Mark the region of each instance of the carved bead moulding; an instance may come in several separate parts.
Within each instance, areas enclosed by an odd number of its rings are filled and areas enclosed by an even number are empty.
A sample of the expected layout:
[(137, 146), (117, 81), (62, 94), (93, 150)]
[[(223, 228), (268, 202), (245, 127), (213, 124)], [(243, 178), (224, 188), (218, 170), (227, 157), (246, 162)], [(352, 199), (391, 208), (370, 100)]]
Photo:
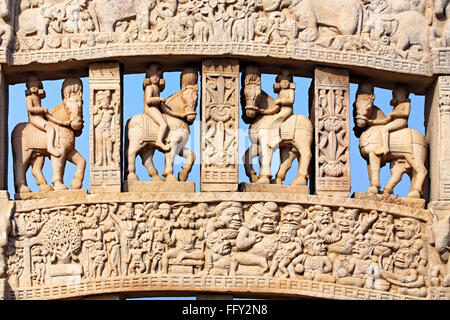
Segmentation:
[(84, 195), (78, 198), (16, 201), (11, 217), (10, 237), (5, 248), (7, 281), (5, 299), (50, 299), (120, 292), (131, 294), (135, 292), (181, 291), (194, 293), (205, 291), (228, 292), (236, 295), (262, 292), (275, 296), (305, 296), (340, 299), (448, 299), (448, 288), (444, 286), (435, 255), (428, 234), (432, 218), (427, 210), (393, 205), (383, 207), (379, 202), (365, 200), (306, 195), (243, 193), (232, 192), (227, 194), (211, 192), (199, 198), (198, 193), (181, 193), (175, 196), (171, 193), (139, 194)]
[[(445, 14), (448, 1), (444, 0), (395, 1), (325, 0), (246, 1), (242, 0), (222, 1), (133, 0), (123, 1), (91, 0), (67, 3), (61, 0), (52, 0), (16, 2), (2, 0), (2, 5), (8, 7), (10, 14), (0, 20), (1, 41), (0, 55), (3, 61), (12, 65), (22, 65), (34, 62), (43, 63), (116, 57), (158, 55), (198, 55), (202, 56), (223, 55), (280, 58), (366, 67), (427, 76), (448, 70), (450, 24)], [(105, 6), (111, 7), (106, 11), (99, 9)]]

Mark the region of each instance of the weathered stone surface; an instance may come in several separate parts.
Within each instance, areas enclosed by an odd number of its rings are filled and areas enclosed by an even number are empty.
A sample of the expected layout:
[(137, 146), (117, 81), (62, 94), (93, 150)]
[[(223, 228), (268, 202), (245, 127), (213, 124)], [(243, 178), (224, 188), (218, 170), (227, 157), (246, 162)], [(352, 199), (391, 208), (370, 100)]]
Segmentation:
[(307, 186), (295, 185), (287, 186), (275, 184), (265, 184), (245, 183), (239, 183), (239, 191), (246, 192), (262, 192), (281, 193), (304, 194), (309, 194), (309, 187)]

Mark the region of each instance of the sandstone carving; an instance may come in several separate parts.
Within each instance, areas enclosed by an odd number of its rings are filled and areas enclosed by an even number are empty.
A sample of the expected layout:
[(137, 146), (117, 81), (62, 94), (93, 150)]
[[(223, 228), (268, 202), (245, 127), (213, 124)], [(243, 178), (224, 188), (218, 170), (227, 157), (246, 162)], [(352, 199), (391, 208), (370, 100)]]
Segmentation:
[[(162, 174), (166, 182), (186, 181), (195, 159), (193, 152), (184, 147), (189, 137), (189, 126), (194, 120), (196, 116), (196, 108), (198, 99), (197, 70), (189, 67), (183, 71), (180, 82), (181, 90), (166, 100), (160, 97), (160, 93), (164, 88), (164, 80), (162, 76), (162, 72), (157, 65), (153, 63), (147, 71), (147, 76), (144, 82), (144, 113), (133, 117), (127, 122), (126, 130), (127, 144), (127, 181), (139, 180), (135, 172), (135, 166), (136, 156), (140, 156), (144, 165), (153, 181), (157, 182), (162, 180), (152, 162), (153, 153), (158, 149), (165, 153), (165, 168)], [(186, 163), (177, 179), (173, 174), (173, 163), (176, 154), (186, 159)]]
[[(245, 153), (244, 157), (245, 171), (252, 183), (268, 184), (272, 181), (271, 166), (273, 154), (276, 149), (280, 147), (281, 164), (274, 182), (281, 185), (284, 180), (287, 172), (291, 167), (293, 160), (298, 159), (299, 167), (296, 179), (291, 184), (306, 186), (309, 175), (309, 169), (311, 158), (312, 133), (313, 129), (310, 120), (303, 116), (293, 114), (293, 107), (295, 96), (295, 86), (292, 75), (287, 71), (283, 71), (278, 76), (274, 85), (274, 91), (279, 95), (275, 100), (261, 89), (261, 77), (258, 68), (254, 66), (248, 66), (245, 71), (243, 78), (242, 98), (243, 118), (246, 123), (250, 123), (249, 134), (252, 145)], [(258, 156), (261, 164), (259, 175), (253, 170), (252, 159)]]
[[(41, 105), (41, 99), (45, 97), (45, 92), (42, 87), (42, 83), (33, 76), (29, 81), (27, 87), (27, 105), (30, 122), (18, 124), (13, 131), (11, 138), (13, 147), (14, 166), (14, 183), (16, 192), (20, 194), (32, 192), (27, 185), (25, 174), (28, 168), (32, 166), (32, 172), (42, 193), (54, 190), (67, 190), (63, 182), (63, 177), (66, 159), (78, 166), (71, 185), (71, 189), (80, 189), (83, 181), (86, 162), (75, 148), (75, 137), (80, 135), (83, 127), (82, 110), (82, 84), (80, 80), (75, 78), (66, 79), (62, 86), (62, 103), (49, 111)], [(53, 173), (52, 182), (54, 188), (50, 187), (42, 173), (45, 157), (51, 157)]]
[(389, 162), (391, 166), (391, 178), (382, 191), (387, 194), (392, 194), (394, 188), (400, 181), (403, 174), (407, 173), (411, 178), (411, 187), (408, 198), (420, 198), (423, 193), (423, 186), (428, 171), (425, 166), (428, 144), (424, 136), (416, 130), (408, 128), (408, 120), (410, 109), (409, 90), (403, 86), (399, 86), (394, 89), (391, 103), (394, 108), (392, 112), (387, 116), (373, 104), (374, 99), (373, 86), (365, 82), (360, 84), (355, 105), (356, 110), (355, 123), (358, 128), (354, 130), (360, 138), (360, 146), (361, 154), (368, 163), (370, 186), (366, 192), (377, 194), (381, 188), (379, 174), (381, 166)]

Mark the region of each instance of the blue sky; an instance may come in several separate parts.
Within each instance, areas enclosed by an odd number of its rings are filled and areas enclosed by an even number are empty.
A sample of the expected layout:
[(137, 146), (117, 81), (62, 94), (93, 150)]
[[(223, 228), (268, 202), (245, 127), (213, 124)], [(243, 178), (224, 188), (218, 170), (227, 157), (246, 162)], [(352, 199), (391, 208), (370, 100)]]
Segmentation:
[[(142, 83), (146, 74), (124, 75), (124, 127), (127, 120), (134, 115), (143, 112), (143, 96)], [(359, 141), (353, 134), (353, 119), (351, 119), (351, 144), (350, 149), (351, 171), (352, 175), (351, 180), (352, 187), (351, 192), (364, 192), (369, 185), (366, 163), (359, 153)], [(9, 134), (18, 123), (28, 121), (25, 100), (25, 84), (9, 85)], [(83, 188), (90, 190), (89, 171), (89, 87), (88, 78), (83, 78), (84, 91), (83, 96), (84, 104), (83, 115), (85, 126), (82, 135), (76, 139), (76, 148), (88, 162), (83, 183)], [(191, 127), (191, 137), (186, 146), (196, 153), (196, 162), (188, 180), (196, 183), (196, 190), (199, 191), (200, 179), (200, 104), (197, 108), (198, 115), (195, 122)], [(297, 85), (294, 113), (308, 116), (308, 92), (312, 79), (295, 77), (294, 81)], [(418, 96), (411, 94), (412, 105), (409, 126), (424, 133), (424, 96)], [(50, 110), (61, 102), (60, 91), (63, 80), (43, 82), (47, 96), (41, 103)], [(241, 159), (249, 143), (246, 133), (248, 126), (240, 120), (240, 133), (239, 156), (240, 161), (239, 174), (239, 182), (245, 182), (249, 181), (245, 174)], [(393, 109), (389, 104), (391, 97), (391, 91), (375, 88), (376, 99), (375, 103), (386, 115)], [(166, 88), (161, 95), (166, 98), (179, 90), (179, 72), (164, 73), (166, 81)], [(405, 175), (402, 181), (394, 190), (394, 195), (407, 196), (410, 187), (409, 178)], [(275, 98), (272, 88), (276, 75), (266, 75), (262, 76), (263, 90)], [(14, 194), (11, 145), (9, 145), (8, 182), (8, 188), (11, 198)], [(75, 171), (73, 164), (67, 164), (64, 179), (65, 184), (69, 186)], [(148, 181), (149, 177), (139, 158), (136, 162), (138, 175), (141, 180)], [(161, 175), (164, 166), (163, 157), (160, 152), (156, 152), (154, 158), (155, 165)], [(298, 166), (295, 161), (287, 176), (285, 184), (289, 184), (294, 180)], [(390, 174), (388, 166), (382, 168), (381, 181), (382, 187), (388, 181)], [(27, 174), (28, 183), (33, 192), (38, 190), (30, 169)], [(44, 168), (44, 174), (49, 182), (51, 181), (51, 170), (50, 161), (46, 160)], [(279, 164), (278, 151), (274, 156), (271, 172), (276, 173)], [(350, 84), (350, 105), (354, 102), (357, 85)], [(178, 158), (175, 167), (176, 174), (183, 164), (182, 158)], [(253, 163), (258, 171), (257, 158)]]

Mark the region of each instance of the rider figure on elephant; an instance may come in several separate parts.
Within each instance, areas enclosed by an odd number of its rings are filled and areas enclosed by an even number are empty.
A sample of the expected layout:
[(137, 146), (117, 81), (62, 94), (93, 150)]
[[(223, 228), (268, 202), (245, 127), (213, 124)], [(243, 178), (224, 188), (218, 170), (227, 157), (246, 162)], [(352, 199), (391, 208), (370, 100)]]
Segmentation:
[(408, 127), (408, 120), (410, 112), (410, 108), (411, 104), (409, 97), (409, 92), (407, 88), (403, 85), (399, 85), (392, 91), (393, 98), (390, 103), (394, 108), (392, 112), (386, 116), (386, 118), (379, 120), (367, 120), (368, 125), (382, 125), (380, 132), (380, 144), (374, 151), (376, 155), (383, 156), (390, 152), (389, 151), (389, 136), (391, 132), (406, 128)]
[(160, 92), (164, 90), (165, 86), (165, 81), (162, 77), (162, 72), (157, 64), (152, 64), (147, 70), (146, 77), (143, 84), (144, 90), (144, 113), (150, 117), (159, 127), (159, 128), (156, 140), (156, 146), (166, 152), (170, 150), (170, 146), (168, 143), (164, 143), (164, 137), (169, 129), (168, 125), (162, 114), (163, 104), (165, 103), (165, 99), (160, 96)]
[(59, 157), (62, 153), (59, 146), (55, 146), (55, 129), (48, 122), (45, 118), (46, 114), (48, 114), (48, 109), (41, 106), (41, 99), (45, 98), (45, 92), (43, 88), (42, 82), (34, 76), (31, 76), (26, 84), (27, 89), (25, 92), (26, 98), (26, 102), (29, 118), (29, 122), (35, 127), (41, 130), (46, 132), (47, 140), (47, 150), (52, 156)]
[(278, 145), (281, 139), (280, 132), (280, 128), (281, 124), (289, 118), (293, 113), (293, 106), (295, 99), (295, 91), (296, 85), (293, 81), (293, 77), (288, 71), (284, 70), (277, 76), (274, 86), (274, 92), (278, 94), (275, 104), (279, 110), (278, 114), (273, 118), (272, 127), (272, 132), (274, 132), (273, 138), (271, 144), (271, 149)]

